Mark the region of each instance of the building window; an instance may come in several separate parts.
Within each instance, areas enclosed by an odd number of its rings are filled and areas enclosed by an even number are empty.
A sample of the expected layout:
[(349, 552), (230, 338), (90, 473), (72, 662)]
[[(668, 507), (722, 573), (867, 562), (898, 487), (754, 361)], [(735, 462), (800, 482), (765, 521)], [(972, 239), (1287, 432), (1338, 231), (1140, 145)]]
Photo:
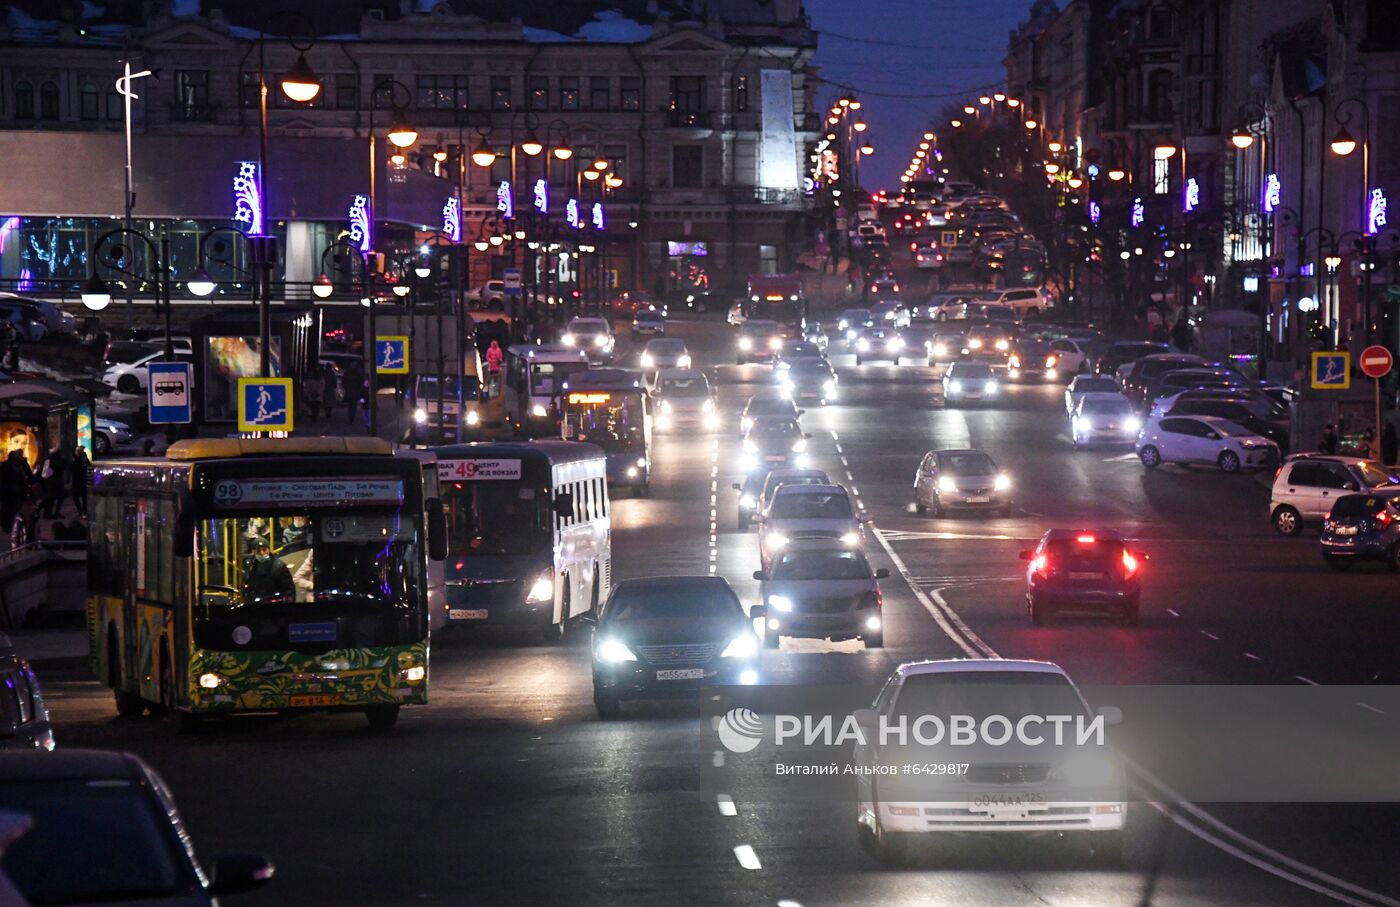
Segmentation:
[(32, 85), (27, 82), (21, 82), (16, 85), (14, 92), (14, 115), (16, 119), (31, 120), (35, 118), (34, 90)]
[(1164, 6), (1159, 6), (1151, 10), (1149, 17), (1149, 41), (1166, 41), (1171, 40), (1173, 33), (1173, 15), (1171, 9)]
[(595, 111), (606, 111), (610, 109), (610, 80), (607, 76), (601, 77), (594, 76), (590, 78), (590, 88), (589, 109)]
[(506, 182), (510, 180), (511, 176), (510, 158), (509, 154), (497, 154), (495, 162), (490, 166), (490, 175), (491, 183), (493, 188), (497, 186), (502, 182)]
[(627, 180), (627, 145), (623, 144), (603, 146), (603, 155), (609, 162), (608, 173)]
[(186, 117), (193, 117), (202, 113), (207, 109), (209, 102), (209, 73), (205, 70), (182, 70), (175, 73), (175, 83), (176, 105), (182, 115)]
[(59, 92), (57, 84), (53, 82), (44, 82), (40, 88), (40, 119), (55, 120), (59, 118)]
[(104, 93), (105, 118), (109, 120), (124, 120), (124, 105), (123, 98), (115, 89), (115, 87), (109, 87)]
[(466, 109), (468, 102), (467, 77), (463, 75), (425, 75), (417, 77), (417, 107), (424, 109), (437, 109), (441, 110)]
[(393, 76), (388, 74), (379, 74), (374, 77), (374, 90), (372, 96), (372, 105), (378, 109), (390, 108), (394, 107), (394, 98), (395, 92), (393, 84)]
[(359, 105), (359, 84), (358, 75), (354, 73), (337, 73), (334, 78), (335, 106), (340, 109), (357, 109)]
[(1167, 194), (1170, 190), (1173, 149), (1167, 148), (1154, 148), (1154, 168), (1153, 172), (1154, 184), (1154, 193), (1160, 195)]
[(698, 113), (704, 111), (704, 76), (672, 76), (671, 80), (670, 109), (678, 113)]
[(260, 92), (257, 72), (241, 72), (239, 76), (239, 102), (241, 107), (247, 109), (254, 109), (259, 108), (259, 96)]
[(639, 111), (641, 107), (641, 81), (640, 77), (623, 76), (621, 80), (620, 104), (623, 111)]
[(528, 80), (527, 109), (537, 111), (544, 111), (549, 109), (549, 80), (547, 76), (531, 76)]
[(510, 110), (510, 76), (491, 76), (491, 110)]
[(1148, 74), (1146, 106), (1147, 119), (1152, 122), (1165, 123), (1172, 119), (1172, 100), (1171, 96), (1173, 84), (1172, 73), (1166, 69), (1157, 69)]
[(674, 188), (698, 189), (703, 187), (703, 145), (675, 145), (672, 150), (672, 184)]
[(80, 98), (80, 116), (83, 121), (94, 121), (100, 118), (100, 96), (96, 86), (90, 83), (86, 83), (81, 87)]
[(579, 77), (559, 77), (559, 109), (566, 111), (575, 111), (579, 109)]
[(748, 110), (748, 75), (740, 75), (736, 77), (734, 104), (735, 110), (739, 112), (744, 112)]

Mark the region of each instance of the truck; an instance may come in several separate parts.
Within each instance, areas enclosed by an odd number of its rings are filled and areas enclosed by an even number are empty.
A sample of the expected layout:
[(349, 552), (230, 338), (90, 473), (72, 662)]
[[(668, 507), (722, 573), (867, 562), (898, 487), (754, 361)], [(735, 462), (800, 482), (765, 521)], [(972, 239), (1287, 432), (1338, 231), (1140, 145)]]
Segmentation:
[(748, 296), (744, 312), (748, 319), (777, 322), (784, 331), (785, 339), (790, 332), (792, 340), (802, 340), (807, 308), (801, 279), (796, 275), (781, 273), (751, 274), (748, 279)]

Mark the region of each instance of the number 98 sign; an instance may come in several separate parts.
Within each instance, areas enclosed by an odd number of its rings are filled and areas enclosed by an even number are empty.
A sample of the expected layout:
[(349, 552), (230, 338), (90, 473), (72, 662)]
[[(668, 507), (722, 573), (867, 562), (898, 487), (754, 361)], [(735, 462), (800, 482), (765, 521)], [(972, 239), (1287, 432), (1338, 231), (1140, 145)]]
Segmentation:
[(215, 483), (213, 498), (216, 504), (225, 506), (237, 504), (242, 499), (242, 490), (241, 483), (235, 480), (222, 480)]

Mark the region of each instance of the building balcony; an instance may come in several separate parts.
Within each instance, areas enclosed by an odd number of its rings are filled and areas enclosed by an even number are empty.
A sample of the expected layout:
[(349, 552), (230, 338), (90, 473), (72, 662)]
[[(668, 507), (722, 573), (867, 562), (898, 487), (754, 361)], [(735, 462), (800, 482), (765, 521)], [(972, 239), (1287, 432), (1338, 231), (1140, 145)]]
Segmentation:
[(702, 140), (709, 137), (713, 131), (713, 119), (710, 111), (688, 111), (672, 109), (667, 109), (664, 113), (664, 128), (680, 133), (687, 140)]
[(800, 190), (794, 189), (780, 189), (761, 187), (731, 187), (728, 191), (728, 200), (733, 204), (795, 207), (800, 204), (802, 197)]

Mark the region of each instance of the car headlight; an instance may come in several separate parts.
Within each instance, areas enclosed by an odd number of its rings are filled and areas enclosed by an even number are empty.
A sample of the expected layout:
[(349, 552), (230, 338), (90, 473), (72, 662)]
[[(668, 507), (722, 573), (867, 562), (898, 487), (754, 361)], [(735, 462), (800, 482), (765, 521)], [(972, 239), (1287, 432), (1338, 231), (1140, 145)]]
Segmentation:
[(703, 402), (701, 408), (702, 412), (707, 413), (713, 412), (715, 408), (714, 400), (710, 398), (706, 398)]
[(795, 441), (791, 449), (793, 453), (801, 453), (806, 451), (808, 445), (807, 444), (807, 439), (803, 438)]
[(843, 331), (847, 329), (849, 325), (846, 319), (841, 319), (838, 323), (838, 329)]
[(989, 394), (994, 394), (998, 392), (999, 389), (998, 382), (990, 380), (985, 383), (984, 391)]
[(768, 596), (767, 604), (769, 610), (787, 613), (793, 611), (793, 603), (788, 597), (777, 595)]
[(532, 585), (527, 596), (527, 602), (537, 602), (552, 601), (554, 597), (554, 582), (552, 576), (545, 572)]
[(747, 416), (743, 416), (740, 421), (741, 429), (742, 431), (746, 432), (752, 428), (754, 423), (754, 418)]
[(778, 350), (782, 348), (783, 344), (783, 338), (779, 337), (773, 337), (769, 339), (769, 348), (773, 350)]
[(957, 394), (962, 392), (962, 383), (958, 380), (950, 380), (947, 385), (947, 392), (950, 394)]
[(937, 482), (938, 491), (944, 493), (957, 493), (957, 488), (956, 483), (954, 479), (948, 476), (941, 476)]
[(779, 388), (781, 396), (786, 399), (791, 399), (794, 392), (794, 384), (790, 381), (783, 381)]
[(784, 548), (788, 544), (789, 540), (785, 535), (777, 532), (770, 532), (765, 539), (768, 547), (775, 550)]
[(646, 468), (648, 464), (646, 457), (641, 457), (636, 460), (636, 467), (640, 469), (641, 468)]
[(199, 686), (203, 689), (216, 689), (227, 683), (227, 679), (219, 673), (210, 672), (199, 675)]
[(671, 420), (669, 416), (663, 413), (657, 416), (655, 426), (659, 430), (668, 430), (671, 426)]
[(542, 418), (548, 415), (547, 409), (543, 405), (537, 404), (532, 407), (531, 414), (532, 416)]
[(629, 478), (635, 478), (639, 475), (637, 466), (628, 466), (624, 474)]
[(968, 345), (971, 349), (980, 349), (983, 344), (982, 340), (974, 338), (974, 339), (969, 340)]
[(1076, 432), (1086, 432), (1092, 429), (1092, 423), (1090, 419), (1084, 416), (1076, 416), (1073, 420), (1073, 427)]
[(932, 348), (932, 351), (935, 356), (940, 357), (947, 355), (947, 348), (945, 344), (941, 343), (935, 343)]
[(1141, 420), (1135, 416), (1131, 416), (1124, 420), (1123, 426), (1125, 433), (1136, 434), (1141, 430), (1142, 426)]
[(421, 424), (426, 423), (428, 416), (426, 409), (422, 407), (417, 407), (414, 412), (414, 418), (415, 422)]
[(643, 353), (640, 358), (640, 365), (644, 368), (650, 368), (654, 366), (654, 358), (651, 354)]
[(1054, 355), (1050, 355), (1046, 357), (1045, 364), (1045, 369), (1053, 369), (1056, 365), (1057, 359)]
[(752, 349), (753, 342), (751, 338), (747, 337), (740, 337), (737, 342), (738, 347), (740, 350), (747, 351)]
[(1009, 342), (1004, 339), (998, 339), (995, 344), (995, 348), (999, 351), (1005, 351), (1009, 349)]
[(416, 683), (424, 681), (427, 675), (427, 667), (422, 665), (417, 665), (400, 670), (399, 675), (402, 680), (409, 683)]
[(635, 654), (625, 644), (615, 639), (610, 638), (600, 641), (595, 651), (595, 658), (601, 662), (614, 663), (633, 662), (637, 661)]
[(845, 334), (848, 341), (855, 339), (856, 333), (853, 329), (846, 329)]
[(475, 410), (468, 410), (465, 417), (466, 424), (470, 426), (478, 425), (480, 421), (480, 414)]
[(854, 532), (849, 532), (842, 535), (839, 540), (842, 544), (852, 548), (860, 543), (860, 537), (858, 533)]
[(692, 363), (691, 357), (687, 354), (679, 355), (677, 362), (677, 367), (682, 368), (689, 368)]
[(901, 339), (896, 337), (887, 342), (887, 347), (888, 349), (896, 351), (902, 349), (904, 345), (904, 341)]
[(751, 633), (745, 633), (734, 638), (722, 652), (720, 657), (731, 658), (751, 658), (759, 652), (759, 644), (756, 636)]
[(1005, 474), (998, 474), (994, 480), (994, 490), (999, 491), (1005, 491), (1010, 489), (1011, 485), (1011, 480), (1009, 476)]
[(706, 412), (703, 417), (703, 424), (706, 429), (713, 429), (718, 427), (719, 423), (719, 418), (717, 414), (713, 412)]
[(664, 399), (659, 402), (659, 410), (664, 413), (672, 411), (672, 403), (668, 400)]
[(822, 384), (823, 391), (828, 394), (834, 393), (836, 386), (835, 380), (827, 380)]
[(757, 443), (751, 438), (746, 438), (743, 443), (743, 448), (746, 453), (757, 453), (758, 449)]
[(744, 493), (739, 497), (739, 506), (746, 509), (753, 509), (756, 504), (756, 500), (752, 494)]
[(870, 350), (870, 344), (868, 340), (864, 338), (862, 338), (857, 341), (857, 349), (863, 352)]
[(567, 346), (572, 346), (576, 345), (577, 339), (572, 333), (564, 333), (560, 339), (563, 344)]
[(600, 334), (594, 337), (594, 345), (598, 347), (603, 347), (609, 345), (609, 338), (605, 335)]

